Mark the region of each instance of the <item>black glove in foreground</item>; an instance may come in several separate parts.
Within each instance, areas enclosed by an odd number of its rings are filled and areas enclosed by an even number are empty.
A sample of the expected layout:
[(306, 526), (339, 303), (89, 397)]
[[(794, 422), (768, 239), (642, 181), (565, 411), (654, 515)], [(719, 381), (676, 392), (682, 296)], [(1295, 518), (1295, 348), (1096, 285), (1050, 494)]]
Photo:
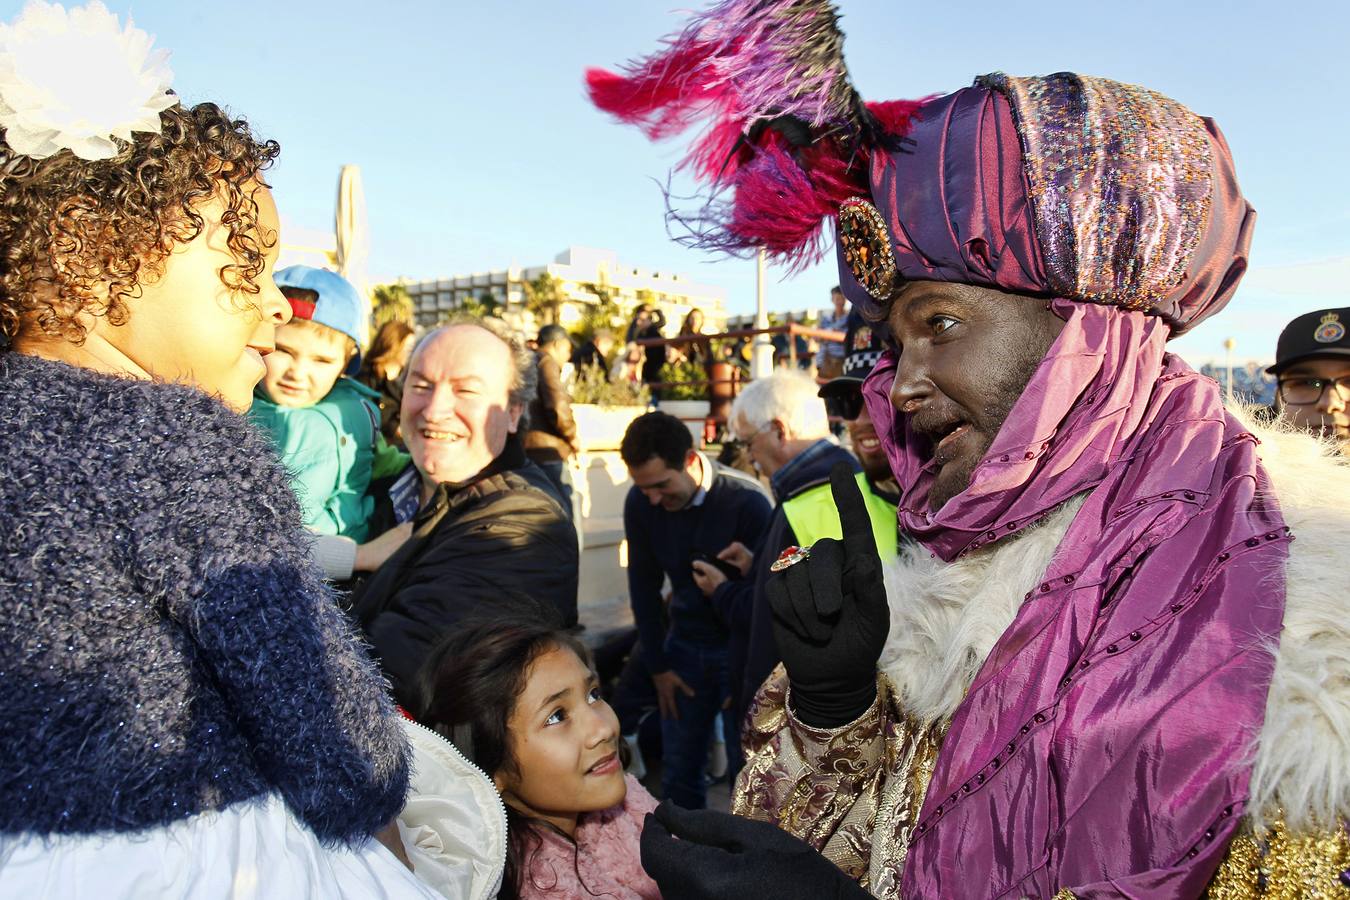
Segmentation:
[(686, 810), (666, 802), (646, 817), (641, 840), (641, 858), (644, 869), (657, 883), (665, 900), (746, 900), (763, 897), (778, 900), (871, 900), (871, 895), (807, 844), (768, 823), (707, 810)]
[(865, 502), (853, 474), (842, 462), (831, 471), (831, 487), (842, 525), (843, 540), (821, 539), (810, 547), (810, 557), (770, 577), (765, 586), (777, 645), (789, 678), (793, 711), (802, 722), (813, 727), (831, 728), (850, 723), (869, 708), (875, 698), (877, 664), (889, 630), (889, 614), (881, 563)]

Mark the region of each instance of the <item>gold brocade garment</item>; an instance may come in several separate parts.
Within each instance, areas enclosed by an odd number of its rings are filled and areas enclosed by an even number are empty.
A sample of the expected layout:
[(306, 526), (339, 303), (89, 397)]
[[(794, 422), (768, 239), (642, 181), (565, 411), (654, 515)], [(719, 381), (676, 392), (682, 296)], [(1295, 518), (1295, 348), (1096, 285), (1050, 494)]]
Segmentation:
[(809, 728), (790, 715), (787, 708), (788, 683), (781, 665), (759, 691), (751, 709), (747, 745), (747, 762), (737, 782), (731, 812), (741, 816), (774, 822), (790, 833), (806, 841), (879, 898), (897, 898), (911, 829), (917, 820), (946, 725), (925, 728), (900, 712), (887, 678), (879, 676), (877, 700), (869, 710), (852, 723), (836, 729)]
[(1227, 855), (1211, 883), (1206, 896), (1210, 900), (1318, 900), (1325, 898), (1350, 899), (1350, 887), (1341, 881), (1341, 874), (1350, 869), (1350, 835), (1343, 829), (1314, 833), (1290, 833), (1282, 821), (1277, 821), (1262, 840), (1248, 834), (1240, 834), (1231, 844)]
[[(888, 679), (879, 675), (877, 701), (853, 723), (834, 729), (812, 728), (795, 719), (787, 709), (788, 689), (786, 675), (780, 665), (762, 687), (751, 708), (747, 744), (747, 762), (737, 782), (732, 802), (733, 814), (773, 822), (808, 843), (880, 899), (898, 900), (911, 829), (917, 820), (946, 729), (945, 721), (925, 728), (900, 711)], [(1247, 833), (1236, 837), (1205, 895), (1208, 900), (1350, 900), (1350, 889), (1339, 878), (1350, 867), (1350, 838), (1344, 829), (1308, 834), (1291, 834), (1281, 821), (1261, 841)], [(1074, 900), (1072, 889), (1056, 893), (1054, 900)]]

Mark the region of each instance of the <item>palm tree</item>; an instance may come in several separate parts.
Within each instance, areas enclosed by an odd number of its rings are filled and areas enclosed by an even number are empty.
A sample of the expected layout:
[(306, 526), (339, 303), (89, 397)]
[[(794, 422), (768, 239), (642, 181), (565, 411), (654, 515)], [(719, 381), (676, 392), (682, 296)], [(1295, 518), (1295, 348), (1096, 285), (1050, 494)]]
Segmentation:
[(546, 271), (535, 278), (522, 284), (525, 296), (525, 308), (538, 320), (548, 324), (556, 324), (559, 319), (560, 307), (567, 298), (560, 281)]
[(581, 284), (581, 288), (596, 297), (596, 301), (585, 305), (576, 333), (584, 340), (589, 340), (598, 329), (614, 329), (622, 316), (622, 311), (618, 303), (614, 300), (612, 291), (602, 277), (601, 282)]
[(459, 312), (478, 318), (499, 316), (500, 304), (490, 291), (482, 291), (477, 298), (471, 298), (462, 302), (459, 308)]
[(397, 320), (413, 324), (413, 301), (405, 287), (401, 283), (376, 285), (372, 292), (373, 329), (378, 330), (385, 322)]

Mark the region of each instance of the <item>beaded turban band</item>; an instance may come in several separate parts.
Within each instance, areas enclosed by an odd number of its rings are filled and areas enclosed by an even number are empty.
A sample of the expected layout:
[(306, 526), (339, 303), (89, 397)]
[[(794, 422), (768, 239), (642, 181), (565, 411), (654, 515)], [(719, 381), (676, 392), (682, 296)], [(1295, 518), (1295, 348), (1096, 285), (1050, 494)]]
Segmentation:
[(629, 63), (620, 74), (590, 69), (587, 85), (595, 105), (660, 140), (698, 123), (705, 127), (680, 164), (706, 186), (703, 206), (692, 211), (667, 210), (675, 237), (688, 245), (745, 256), (762, 250), (793, 268), (818, 260), (825, 248), (825, 223), (835, 221), (842, 287), (852, 301), (879, 318), (896, 289), (907, 280), (942, 280), (1143, 310), (1163, 317), (1178, 335), (1224, 306), (1244, 271), (1255, 214), (1240, 193), (1225, 140), (1213, 123), (1150, 89), (1066, 73), (1025, 79), (993, 74), (956, 93), (920, 101), (863, 102), (848, 81), (836, 11), (826, 0), (725, 0), (697, 16), (657, 54)]

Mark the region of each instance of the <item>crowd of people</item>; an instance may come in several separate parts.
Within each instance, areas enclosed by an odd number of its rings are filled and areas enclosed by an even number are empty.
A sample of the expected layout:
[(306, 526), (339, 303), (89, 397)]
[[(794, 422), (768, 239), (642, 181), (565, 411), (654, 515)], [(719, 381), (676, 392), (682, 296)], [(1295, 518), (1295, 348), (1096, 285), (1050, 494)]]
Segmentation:
[[(23, 36), (146, 48), (149, 40), (101, 7), (32, 6), (8, 29), (2, 67), (27, 93), (0, 93), (0, 452), (9, 467), (0, 498), (0, 680), (8, 719), (0, 739), (0, 897), (699, 898), (1350, 897), (1350, 583), (1341, 556), (1350, 533), (1350, 307), (1312, 311), (1287, 322), (1274, 347), (1272, 407), (1225, 406), (1222, 391), (1166, 347), (1223, 309), (1245, 271), (1254, 222), (1218, 126), (1154, 91), (1087, 76), (991, 77), (927, 101), (865, 104), (848, 82), (832, 7), (818, 0), (726, 1), (623, 73), (587, 73), (596, 105), (655, 134), (714, 117), (690, 156), (729, 195), (690, 225), (694, 243), (801, 261), (835, 223), (841, 278), (822, 326), (845, 334), (805, 355), (813, 375), (787, 366), (741, 386), (718, 459), (660, 407), (636, 417), (623, 435), (625, 564), (634, 627), (601, 637), (578, 622), (582, 513), (570, 466), (582, 447), (567, 390), (578, 372), (660, 386), (668, 361), (715, 362), (697, 310), (668, 344), (660, 308), (640, 305), (624, 335), (600, 327), (579, 344), (557, 324), (526, 338), (495, 317), (453, 317), (424, 332), (389, 321), (368, 342), (361, 294), (333, 271), (278, 264), (280, 219), (265, 176), (280, 149), (215, 103), (184, 104), (161, 77), (140, 106), (66, 128), (34, 111), (80, 85), (23, 82)], [(730, 812), (707, 809), (718, 779), (726, 778)]]

